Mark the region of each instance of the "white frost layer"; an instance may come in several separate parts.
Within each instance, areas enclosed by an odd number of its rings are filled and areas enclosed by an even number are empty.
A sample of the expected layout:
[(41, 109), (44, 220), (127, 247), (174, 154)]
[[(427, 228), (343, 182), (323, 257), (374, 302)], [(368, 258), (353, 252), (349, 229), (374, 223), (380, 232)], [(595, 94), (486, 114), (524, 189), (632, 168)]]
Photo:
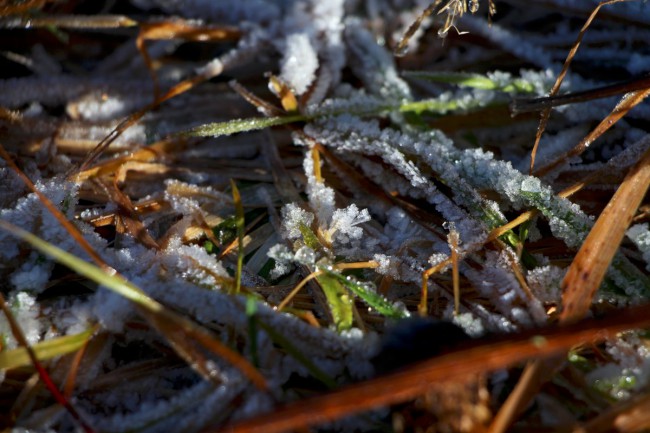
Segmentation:
[(298, 33), (286, 37), (286, 45), (282, 62), (280, 77), (292, 88), (297, 95), (302, 95), (313, 81), (318, 67), (318, 57), (307, 35), (302, 33)]

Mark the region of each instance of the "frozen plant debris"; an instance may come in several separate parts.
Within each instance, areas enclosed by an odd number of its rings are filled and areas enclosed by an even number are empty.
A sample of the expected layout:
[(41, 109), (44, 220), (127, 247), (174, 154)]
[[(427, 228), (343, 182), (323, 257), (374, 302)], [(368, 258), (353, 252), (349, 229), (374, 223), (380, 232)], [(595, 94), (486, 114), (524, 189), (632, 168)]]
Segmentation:
[[(508, 3), (496, 14), (491, 0), (134, 0), (65, 5), (55, 2), (15, 2), (3, 8), (4, 42), (0, 89), (0, 218), (77, 258), (65, 266), (10, 231), (0, 230), (0, 289), (24, 334), (56, 385), (93, 431), (222, 431), (250, 421), (265, 432), (280, 407), (294, 407), (302, 420), (286, 416), (289, 430), (389, 431), (404, 419), (402, 431), (419, 430), (424, 422), (435, 431), (461, 431), (457, 420), (480, 420), (476, 431), (487, 430), (522, 367), (508, 362), (520, 353), (509, 346), (525, 331), (551, 326), (565, 309), (562, 286), (566, 273), (614, 193), (650, 147), (649, 102), (643, 100), (577, 156), (564, 159), (545, 175), (528, 174), (538, 115), (509, 112), (513, 99), (547, 97), (585, 21), (599, 1), (535, 0)], [(611, 333), (607, 342), (576, 346), (553, 378), (533, 394), (537, 400), (510, 427), (519, 431), (531, 425), (557, 430), (558, 408), (571, 407), (589, 424), (591, 415), (614, 410), (610, 399), (647, 399), (649, 369), (646, 332)], [(320, 409), (303, 409), (310, 395), (325, 399), (340, 387), (365, 386), (379, 374), (372, 361), (384, 336), (419, 314), (424, 322), (447, 323), (407, 342), (413, 359), (394, 359), (407, 377), (416, 358), (434, 370), (447, 330), (478, 346), (492, 337), (505, 343), (489, 356), (505, 360), (498, 374), (486, 373), (483, 363), (467, 364), (465, 347), (452, 368), (472, 368), (478, 372), (446, 386), (421, 389), (418, 402), (403, 400), (401, 379), (373, 392), (373, 398), (397, 398), (361, 415), (349, 413), (371, 401), (357, 397), (328, 424), (318, 424)], [(628, 0), (606, 5), (593, 17), (559, 92), (588, 92), (631, 79), (637, 84), (650, 59), (647, 2)], [(41, 428), (65, 432), (83, 429), (48, 393), (32, 393), (36, 371), (25, 349), (21, 349), (4, 315), (0, 318), (0, 425), (17, 431)], [(647, 198), (635, 213), (618, 250), (588, 312), (596, 318), (649, 301), (650, 242)], [(578, 144), (617, 104), (611, 97), (554, 108), (539, 146), (536, 166), (551, 163)], [(61, 214), (58, 220), (23, 180), (23, 173)], [(122, 291), (108, 290), (119, 277)], [(455, 416), (442, 416), (450, 406)]]

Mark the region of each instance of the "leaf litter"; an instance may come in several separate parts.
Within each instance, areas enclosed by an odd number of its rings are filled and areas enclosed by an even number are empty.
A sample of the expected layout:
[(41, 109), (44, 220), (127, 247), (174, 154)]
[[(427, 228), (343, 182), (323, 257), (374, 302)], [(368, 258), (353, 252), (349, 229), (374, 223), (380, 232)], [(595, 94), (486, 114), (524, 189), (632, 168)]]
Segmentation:
[[(346, 431), (431, 429), (445, 431), (503, 431), (511, 426), (594, 431), (615, 425), (622, 431), (638, 431), (646, 426), (648, 354), (646, 328), (650, 240), (645, 193), (648, 187), (647, 92), (643, 74), (650, 70), (647, 3), (640, 1), (535, 1), (335, 2), (251, 0), (177, 3), (159, 0), (85, 7), (33, 1), (2, 7), (5, 69), (0, 84), (2, 163), (0, 169), (1, 267), (7, 321), (0, 321), (0, 368), (3, 426), (61, 431), (148, 431), (293, 430), (309, 426)], [(417, 314), (454, 323), (475, 339), (450, 351), (379, 377), (371, 360), (381, 350), (380, 337)], [(510, 116), (507, 106), (535, 106), (545, 109), (536, 135), (533, 117)], [(127, 383), (108, 383), (115, 374), (130, 378)], [(533, 399), (538, 404), (524, 414), (519, 409)], [(434, 338), (416, 343), (424, 348), (437, 343)], [(628, 92), (619, 103), (605, 97)], [(562, 81), (568, 93), (556, 97)], [(586, 398), (566, 397), (565, 389)], [(522, 361), (530, 362), (519, 380)], [(39, 390), (42, 379), (52, 394)]]

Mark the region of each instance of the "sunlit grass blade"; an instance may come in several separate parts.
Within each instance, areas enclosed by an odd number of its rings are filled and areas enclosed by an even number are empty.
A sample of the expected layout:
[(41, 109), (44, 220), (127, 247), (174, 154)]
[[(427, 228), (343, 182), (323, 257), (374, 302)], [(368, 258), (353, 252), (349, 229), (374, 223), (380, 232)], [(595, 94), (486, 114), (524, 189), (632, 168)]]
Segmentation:
[(203, 125), (182, 133), (182, 135), (200, 137), (213, 137), (226, 136), (241, 132), (254, 131), (264, 129), (269, 127), (283, 125), (308, 120), (307, 116), (299, 115), (289, 115), (291, 116), (258, 118), (238, 119), (225, 122), (220, 122)]
[[(387, 317), (401, 319), (409, 316), (407, 311), (399, 308), (385, 298), (373, 288), (369, 288), (367, 284), (362, 283), (335, 272), (324, 270), (325, 276), (337, 281), (346, 288), (365, 302), (379, 313)], [(319, 283), (321, 277), (319, 277)]]
[(599, 288), (630, 223), (650, 184), (650, 150), (647, 150), (637, 164), (631, 169), (629, 173), (597, 220), (573, 261), (562, 283), (563, 295), (563, 311), (559, 319), (563, 322), (570, 322), (581, 319), (588, 312), (595, 293)]
[(399, 111), (405, 113), (414, 113), (418, 115), (425, 113), (444, 114), (459, 110), (468, 110), (480, 108), (486, 105), (485, 101), (477, 99), (473, 99), (468, 101), (463, 101), (456, 99), (448, 99), (433, 98), (416, 101), (407, 102), (399, 106)]
[(519, 78), (513, 78), (504, 83), (500, 83), (484, 75), (472, 73), (452, 72), (424, 71), (405, 71), (403, 74), (408, 77), (443, 83), (454, 84), (463, 87), (467, 87), (485, 90), (495, 90), (510, 93), (531, 93), (535, 91), (535, 87), (531, 83)]
[(99, 267), (89, 263), (51, 244), (28, 232), (4, 221), (0, 220), (0, 227), (31, 244), (33, 247), (50, 256), (60, 263), (65, 265), (79, 274), (104, 286), (114, 291), (151, 312), (161, 312), (164, 308), (162, 305), (155, 301), (147, 295), (140, 289), (118, 275), (110, 275)]
[(338, 331), (342, 331), (351, 328), (353, 320), (352, 304), (353, 300), (343, 285), (341, 280), (345, 280), (345, 277), (339, 278), (336, 273), (324, 273), (316, 278), (323, 290), (334, 321), (335, 326)]
[[(89, 340), (97, 329), (97, 327), (92, 327), (87, 330), (77, 334), (54, 338), (36, 344), (32, 346), (38, 360), (42, 361), (77, 351)], [(0, 351), (0, 370), (7, 370), (15, 368), (29, 366), (31, 362), (27, 349), (23, 347), (19, 347), (15, 349)]]

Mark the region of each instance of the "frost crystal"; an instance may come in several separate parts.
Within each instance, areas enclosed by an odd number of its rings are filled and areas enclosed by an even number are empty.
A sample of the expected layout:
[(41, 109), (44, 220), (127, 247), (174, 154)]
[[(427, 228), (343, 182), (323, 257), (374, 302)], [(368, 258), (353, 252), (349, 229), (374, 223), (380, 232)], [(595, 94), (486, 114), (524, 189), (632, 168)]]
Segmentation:
[(306, 34), (294, 34), (287, 37), (281, 71), (281, 78), (285, 80), (297, 95), (303, 94), (314, 79), (316, 71), (318, 67), (318, 58)]
[(343, 209), (337, 209), (334, 213), (328, 230), (335, 240), (342, 243), (347, 243), (352, 240), (357, 240), (361, 238), (363, 234), (363, 229), (357, 226), (371, 220), (370, 216), (366, 208), (360, 211), (354, 203), (347, 208)]
[[(522, 116), (498, 127), (491, 119), (512, 98), (546, 96), (584, 18), (599, 0), (532, 0), (523, 8), (515, 1), (490, 25), (478, 14), (453, 21), (475, 36), (456, 36), (451, 44), (432, 43), (446, 16), (488, 1), (442, 0), (443, 14), (429, 16), (410, 41), (410, 55), (398, 60), (391, 50), (430, 0), (131, 0), (127, 9), (139, 9), (146, 25), (183, 29), (168, 40), (145, 41), (154, 69), (149, 72), (135, 45), (136, 32), (112, 27), (84, 34), (86, 49), (71, 51), (47, 37), (27, 48), (20, 44), (3, 52), (8, 61), (19, 62), (20, 77), (0, 78), (2, 144), (36, 186), (62, 211), (106, 263), (157, 301), (202, 326), (253, 363), (269, 383), (269, 392), (259, 390), (225, 359), (203, 350), (180, 354), (191, 364), (203, 364), (207, 378), (169, 353), (178, 346), (144, 320), (137, 306), (98, 283), (86, 281), (5, 231), (0, 231), (0, 273), (9, 306), (32, 345), (100, 327), (77, 378), (74, 403), (97, 431), (215, 431), (232, 422), (262, 414), (314, 390), (295, 388), (313, 383), (315, 376), (338, 385), (372, 377), (378, 336), (392, 316), (408, 317), (417, 308), (424, 271), (450, 259), (449, 230), (459, 234), (460, 314), (454, 315), (454, 296), (449, 267), (428, 275), (429, 313), (453, 321), (475, 336), (547, 325), (549, 308), (561, 308), (560, 286), (568, 262), (591, 229), (598, 207), (588, 201), (598, 193), (609, 194), (650, 145), (644, 121), (650, 114), (648, 102), (641, 103), (585, 152), (540, 178), (527, 175), (534, 124)], [(587, 90), (603, 86), (610, 71), (638, 75), (650, 68), (648, 2), (625, 2), (606, 6), (585, 35), (577, 58), (589, 68), (572, 67), (560, 92)], [(596, 365), (585, 378), (598, 389), (618, 399), (648, 388), (650, 358), (644, 333), (625, 332), (605, 342), (606, 358), (579, 351)], [(650, 291), (650, 227), (643, 221), (631, 227), (594, 301), (619, 308), (647, 301)], [(0, 157), (0, 217), (89, 262), (87, 254)], [(536, 166), (544, 165), (577, 144), (614, 106), (616, 97), (555, 108), (538, 151)], [(52, 400), (39, 398), (15, 415), (15, 431), (39, 426), (48, 431), (71, 431), (77, 428), (65, 412), (50, 413)], [(203, 138), (181, 136), (191, 128), (213, 122), (258, 128), (262, 114), (302, 119), (282, 127)], [(278, 76), (297, 98), (296, 113), (285, 113), (264, 104), (267, 72)], [(237, 180), (245, 213), (244, 260), (240, 293), (234, 295), (238, 229), (229, 180)], [(315, 428), (346, 431), (384, 430), (387, 410)], [(79, 185), (67, 181), (85, 155), (107, 136), (117, 139), (80, 176)], [(555, 421), (556, 397), (543, 392), (527, 419)], [(534, 211), (536, 219), (487, 242), (488, 237), (523, 211)], [(556, 193), (591, 173), (599, 174), (583, 192), (565, 200)], [(313, 279), (285, 311), (273, 308), (307, 276)], [(0, 351), (17, 347), (5, 318), (0, 316)], [(357, 328), (333, 331), (329, 317), (339, 313), (353, 318), (345, 325)], [(152, 110), (153, 90), (150, 72), (155, 72), (164, 100)], [(443, 81), (416, 80), (411, 67), (436, 73)], [(21, 32), (26, 22), (9, 16), (5, 32)], [(244, 99), (224, 83), (234, 79), (251, 93)], [(579, 413), (594, 413), (588, 402), (574, 398)], [(343, 283), (336, 299), (329, 296), (338, 284), (327, 284), (327, 275)], [(105, 1), (108, 21), (123, 9)], [(131, 125), (124, 118), (146, 107), (144, 115)], [(551, 17), (556, 25), (548, 34), (536, 34)], [(488, 66), (482, 78), (461, 71)], [(438, 430), (458, 431), (436, 417)], [(142, 245), (143, 229), (157, 245)], [(361, 298), (372, 308), (352, 311)], [(44, 8), (39, 18), (60, 20)], [(12, 381), (25, 379), (9, 372)]]
[(542, 267), (538, 267), (528, 271), (527, 280), (530, 288), (541, 302), (558, 303), (561, 301), (561, 291), (560, 286), (561, 282), (567, 270), (556, 266), (548, 265)]
[(476, 317), (472, 314), (468, 312), (469, 313), (463, 313), (453, 316), (453, 322), (457, 325), (461, 327), (466, 333), (472, 337), (479, 337), (485, 333), (485, 331), (481, 320)]
[[(43, 321), (39, 319), (40, 313), (40, 309), (35, 296), (25, 292), (18, 292), (6, 300), (15, 318), (22, 330), (29, 344), (34, 344), (39, 341), (43, 330)], [(12, 349), (18, 346), (5, 315), (0, 315), (0, 338), (7, 347)]]
[(311, 226), (314, 219), (314, 215), (306, 211), (295, 204), (292, 203), (285, 206), (282, 210), (282, 216), (283, 216), (285, 232), (288, 239), (298, 239), (301, 235), (301, 226)]

